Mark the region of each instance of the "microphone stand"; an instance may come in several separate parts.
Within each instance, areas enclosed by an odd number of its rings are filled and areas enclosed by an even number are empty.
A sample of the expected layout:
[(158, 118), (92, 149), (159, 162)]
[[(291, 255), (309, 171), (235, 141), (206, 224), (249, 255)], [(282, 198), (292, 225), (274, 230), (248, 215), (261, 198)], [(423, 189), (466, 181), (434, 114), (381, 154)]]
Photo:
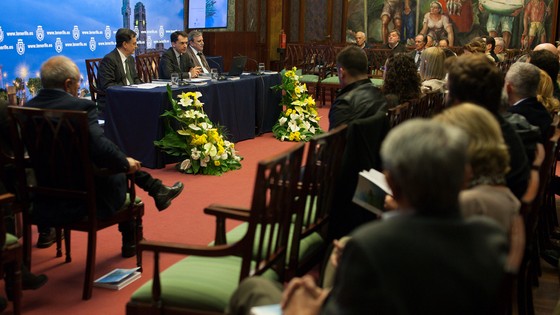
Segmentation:
[[(263, 74), (259, 72), (259, 62), (257, 60), (247, 56), (245, 56), (249, 60), (252, 62), (254, 62), (256, 66), (256, 70), (255, 72), (251, 72), (252, 75), (263, 75)], [(238, 53), (238, 56), (242, 56), (244, 55), (242, 55)]]
[[(222, 68), (220, 64), (214, 60), (210, 58), (211, 59), (207, 58), (205, 59), (209, 62), (213, 62), (212, 63), (217, 66), (216, 67), (218, 70), (218, 76), (217, 80), (220, 81), (226, 80), (226, 77), (222, 75)], [(210, 68), (209, 70), (211, 70)]]

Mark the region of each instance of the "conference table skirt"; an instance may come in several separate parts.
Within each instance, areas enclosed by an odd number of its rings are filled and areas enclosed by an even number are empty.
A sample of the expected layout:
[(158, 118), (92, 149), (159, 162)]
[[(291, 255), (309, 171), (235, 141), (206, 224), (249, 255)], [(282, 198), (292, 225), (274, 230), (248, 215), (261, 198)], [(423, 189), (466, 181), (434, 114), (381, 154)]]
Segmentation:
[[(199, 101), (204, 102), (204, 109), (213, 123), (224, 126), (229, 140), (236, 142), (253, 138), (257, 135), (271, 131), (282, 109), (279, 105), (282, 94), (278, 91), (273, 91), (269, 88), (282, 82), (279, 74), (268, 74), (259, 76), (243, 75), (240, 79), (214, 82), (209, 81), (201, 85), (190, 85), (172, 89), (174, 98), (183, 92), (196, 91), (203, 93)], [(158, 87), (150, 89), (145, 89), (130, 87), (112, 87), (107, 90), (107, 102), (105, 112), (105, 132), (108, 138), (114, 142), (128, 155), (142, 162), (143, 166), (151, 168), (162, 168), (167, 164), (177, 162), (182, 158), (166, 155), (153, 145), (153, 141), (162, 139), (164, 122), (160, 116), (163, 112), (171, 107), (165, 87)]]

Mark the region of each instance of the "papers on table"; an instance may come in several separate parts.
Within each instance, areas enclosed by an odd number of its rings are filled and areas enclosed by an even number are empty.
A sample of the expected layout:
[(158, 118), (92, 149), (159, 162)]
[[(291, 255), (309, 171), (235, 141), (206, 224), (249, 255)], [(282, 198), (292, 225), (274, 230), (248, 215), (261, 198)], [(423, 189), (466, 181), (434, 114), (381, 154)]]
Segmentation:
[(168, 83), (169, 82), (154, 81), (150, 83), (135, 84), (133, 85), (125, 86), (125, 87), (141, 89), (150, 89), (158, 87), (165, 87)]

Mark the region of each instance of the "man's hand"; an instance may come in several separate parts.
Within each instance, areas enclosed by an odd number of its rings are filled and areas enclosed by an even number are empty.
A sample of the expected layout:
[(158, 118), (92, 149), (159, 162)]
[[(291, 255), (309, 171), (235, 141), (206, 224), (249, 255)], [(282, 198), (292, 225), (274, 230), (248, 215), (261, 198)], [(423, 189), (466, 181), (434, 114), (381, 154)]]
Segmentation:
[(141, 167), (141, 162), (130, 157), (127, 157), (127, 160), (129, 164), (128, 174), (132, 174), (138, 171)]
[(321, 307), (329, 292), (329, 290), (319, 288), (315, 283), (314, 279), (311, 276), (307, 275), (302, 278), (296, 278), (292, 279), (286, 288), (283, 293), (281, 304), (284, 315), (314, 315), (319, 314)]

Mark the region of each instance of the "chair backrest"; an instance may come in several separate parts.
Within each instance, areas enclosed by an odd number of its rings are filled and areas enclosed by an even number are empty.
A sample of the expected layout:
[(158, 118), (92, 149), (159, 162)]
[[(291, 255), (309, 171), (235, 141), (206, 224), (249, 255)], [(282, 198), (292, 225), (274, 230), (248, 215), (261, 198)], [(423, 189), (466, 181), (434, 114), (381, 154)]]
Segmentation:
[(99, 89), (100, 84), (99, 83), (98, 75), (99, 69), (99, 65), (102, 59), (103, 58), (96, 58), (94, 59), (87, 59), (85, 60), (89, 86), (90, 90), (91, 98), (93, 102), (97, 102), (100, 95), (104, 96), (105, 92)]
[(338, 176), (346, 143), (346, 137), (347, 125), (342, 125), (326, 133), (315, 136), (309, 142), (307, 149), (306, 160), (302, 180), (298, 194), (296, 219), (294, 223), (294, 230), (290, 248), (289, 267), (288, 265), (289, 278), (295, 275), (302, 263), (299, 261), (300, 255), (299, 256), (300, 241), (313, 233), (317, 232), (321, 235), (325, 236), (334, 190), (335, 180)]
[(148, 53), (136, 56), (136, 63), (137, 71), (139, 75), (143, 82), (148, 83), (155, 79), (159, 79), (159, 73), (158, 69), (161, 56), (160, 52), (156, 52), (152, 53)]
[[(270, 268), (277, 270), (282, 278), (285, 267), (291, 217), (294, 212), (297, 192), (297, 188), (303, 156), (304, 144), (297, 144), (286, 151), (271, 158), (258, 163), (257, 173), (254, 188), (249, 225), (246, 234), (239, 243), (246, 244), (240, 276), (240, 281), (250, 275), (260, 275)], [(256, 233), (257, 227), (260, 229), (260, 233)]]
[[(9, 107), (10, 127), (18, 178), (23, 194), (22, 198), (28, 198), (32, 194), (35, 200), (51, 205), (67, 201), (84, 210), (82, 214), (95, 218), (96, 211), (93, 169), (93, 164), (90, 159), (89, 148), (89, 129), (87, 112), (64, 110), (52, 110), (32, 108)], [(25, 175), (25, 167), (32, 167), (36, 183), (27, 183)], [(68, 220), (78, 219), (69, 217)]]

